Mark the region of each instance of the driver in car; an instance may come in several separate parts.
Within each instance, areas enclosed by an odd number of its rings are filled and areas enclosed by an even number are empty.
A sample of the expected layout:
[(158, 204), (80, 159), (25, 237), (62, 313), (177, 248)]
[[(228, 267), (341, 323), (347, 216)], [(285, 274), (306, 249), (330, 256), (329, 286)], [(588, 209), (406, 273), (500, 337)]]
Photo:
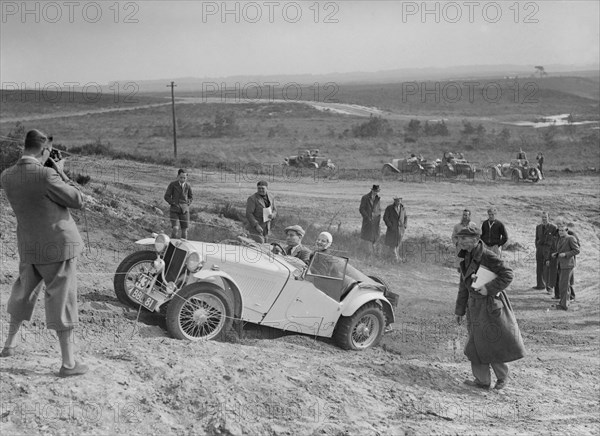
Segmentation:
[(288, 226), (285, 230), (287, 246), (284, 249), (284, 255), (295, 257), (301, 260), (308, 265), (310, 258), (311, 252), (309, 248), (305, 247), (300, 243), (305, 234), (304, 229), (298, 225)]

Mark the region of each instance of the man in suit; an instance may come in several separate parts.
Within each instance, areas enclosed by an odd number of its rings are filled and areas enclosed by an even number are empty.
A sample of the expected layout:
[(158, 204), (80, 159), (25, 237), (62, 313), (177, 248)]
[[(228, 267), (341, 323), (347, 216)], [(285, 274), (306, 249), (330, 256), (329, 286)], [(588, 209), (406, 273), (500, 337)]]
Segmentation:
[(533, 289), (551, 291), (549, 284), (549, 267), (545, 262), (550, 259), (551, 248), (553, 240), (553, 236), (556, 231), (556, 226), (549, 222), (549, 213), (544, 211), (541, 217), (542, 222), (536, 226), (535, 237), (536, 259), (536, 285)]
[(268, 181), (261, 180), (257, 184), (257, 192), (248, 197), (246, 207), (246, 217), (248, 221), (248, 229), (251, 237), (260, 243), (267, 242), (272, 220), (276, 217), (277, 213), (274, 196), (268, 192)]
[(495, 219), (496, 212), (496, 208), (490, 208), (488, 211), (488, 219), (482, 223), (481, 232), (481, 240), (483, 241), (487, 248), (491, 250), (500, 258), (502, 257), (502, 247), (508, 240), (508, 236), (504, 224), (500, 221)]
[(366, 242), (371, 244), (370, 249), (373, 254), (375, 250), (375, 244), (379, 238), (380, 234), (381, 209), (380, 204), (380, 198), (378, 194), (380, 191), (380, 185), (373, 185), (370, 192), (361, 197), (361, 201), (359, 211), (362, 217), (361, 239)]
[(580, 247), (576, 238), (568, 234), (568, 228), (564, 223), (558, 224), (558, 233), (559, 237), (556, 246), (556, 251), (550, 255), (557, 260), (558, 277), (556, 285), (560, 294), (560, 302), (554, 307), (557, 309), (568, 310), (568, 306), (570, 301), (571, 289), (571, 280), (576, 263), (576, 257), (580, 252)]
[[(1, 183), (17, 219), (17, 238), (19, 254), (19, 276), (13, 286), (7, 307), (10, 318), (9, 332), (0, 357), (9, 357), (15, 354), (17, 334), (23, 322), (30, 320), (41, 289), (41, 281), (45, 283), (45, 301), (46, 323), (49, 329), (55, 330), (59, 341), (62, 357), (62, 365), (57, 375), (64, 377), (82, 375), (88, 371), (88, 367), (76, 360), (73, 348), (74, 330), (78, 322), (76, 261), (83, 248), (83, 242), (68, 208), (80, 209), (84, 206), (81, 192), (57, 164), (49, 158), (52, 147), (51, 141), (45, 134), (37, 130), (27, 132), (23, 154), (16, 164), (2, 173)], [(49, 160), (51, 168), (43, 166)]]
[(187, 181), (187, 172), (183, 169), (178, 169), (177, 179), (169, 184), (164, 196), (165, 201), (170, 204), (170, 218), (172, 229), (171, 238), (176, 238), (180, 225), (181, 227), (181, 238), (186, 240), (190, 220), (189, 207), (192, 202), (193, 198), (192, 188)]
[(389, 247), (391, 254), (396, 261), (400, 260), (399, 248), (407, 225), (407, 215), (404, 207), (402, 203), (402, 198), (398, 196), (395, 196), (392, 204), (388, 205), (384, 211), (383, 220), (387, 228), (385, 239), (385, 244)]

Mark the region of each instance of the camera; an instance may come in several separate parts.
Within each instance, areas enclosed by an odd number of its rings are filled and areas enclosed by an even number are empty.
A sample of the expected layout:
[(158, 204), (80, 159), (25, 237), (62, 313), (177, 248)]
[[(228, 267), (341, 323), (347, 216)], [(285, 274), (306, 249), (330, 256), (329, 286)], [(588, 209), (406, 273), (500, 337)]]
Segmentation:
[(49, 158), (45, 163), (44, 166), (52, 168), (52, 165), (49, 159), (51, 159), (50, 158), (55, 162), (62, 160), (62, 155), (59, 149), (52, 149), (49, 154)]

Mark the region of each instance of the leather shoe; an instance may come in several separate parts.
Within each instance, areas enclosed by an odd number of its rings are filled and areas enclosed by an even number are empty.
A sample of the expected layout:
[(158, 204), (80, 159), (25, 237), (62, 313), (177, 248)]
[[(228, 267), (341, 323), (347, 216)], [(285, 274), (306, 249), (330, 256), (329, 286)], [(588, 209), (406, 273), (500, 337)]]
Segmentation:
[(76, 376), (82, 375), (88, 372), (89, 369), (87, 365), (79, 363), (80, 362), (75, 362), (75, 366), (74, 367), (70, 369), (63, 366), (60, 368), (58, 376), (63, 378), (67, 377)]
[(16, 347), (4, 347), (0, 353), (0, 357), (4, 358), (7, 357), (11, 357), (15, 355), (15, 351)]
[(498, 390), (503, 389), (506, 385), (506, 380), (504, 379), (500, 380), (497, 380), (496, 385), (495, 383), (494, 389)]
[(469, 386), (473, 387), (477, 387), (483, 389), (488, 389), (490, 388), (490, 384), (484, 384), (480, 382), (477, 380), (468, 380), (468, 379), (463, 382), (463, 383)]

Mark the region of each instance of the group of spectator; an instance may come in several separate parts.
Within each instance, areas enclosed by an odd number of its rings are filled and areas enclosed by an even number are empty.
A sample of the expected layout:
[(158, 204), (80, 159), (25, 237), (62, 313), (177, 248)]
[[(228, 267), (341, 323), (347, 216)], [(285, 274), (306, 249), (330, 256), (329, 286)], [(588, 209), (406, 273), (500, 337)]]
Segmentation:
[(540, 224), (536, 226), (535, 236), (536, 258), (536, 285), (533, 289), (544, 290), (559, 302), (554, 307), (560, 310), (568, 310), (569, 304), (575, 300), (574, 283), (574, 270), (576, 266), (576, 257), (580, 252), (580, 241), (573, 229), (573, 223), (566, 223), (564, 219), (558, 219), (555, 225), (550, 222), (548, 212), (543, 212)]

